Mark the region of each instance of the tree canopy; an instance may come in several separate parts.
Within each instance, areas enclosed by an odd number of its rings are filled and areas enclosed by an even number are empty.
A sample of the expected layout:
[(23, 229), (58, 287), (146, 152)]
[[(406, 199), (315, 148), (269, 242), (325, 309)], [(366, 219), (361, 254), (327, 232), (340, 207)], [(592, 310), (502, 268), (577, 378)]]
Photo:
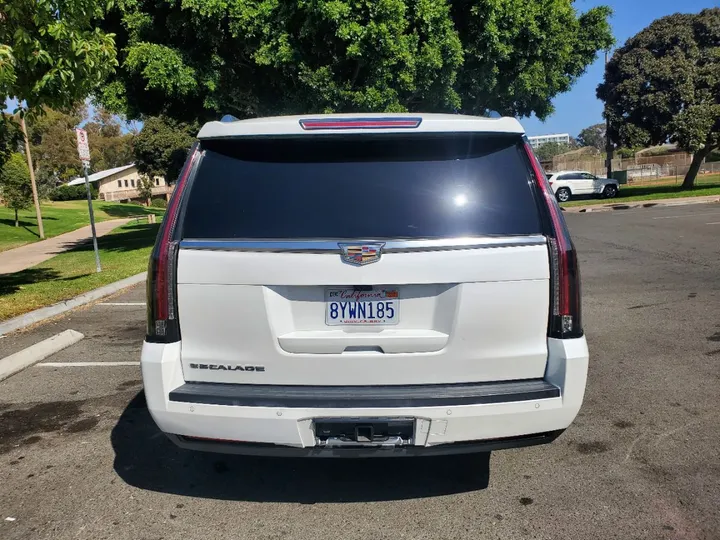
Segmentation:
[(592, 147), (600, 151), (606, 150), (606, 125), (603, 123), (599, 123), (588, 127), (582, 130), (578, 136), (577, 139), (579, 145), (585, 147)]
[(680, 148), (696, 154), (683, 183), (683, 188), (692, 188), (703, 158), (720, 145), (720, 8), (710, 8), (695, 14), (676, 14), (658, 19), (627, 41), (625, 45), (616, 51), (606, 68), (604, 81), (598, 88), (597, 94), (605, 103), (605, 115), (610, 121), (610, 136), (613, 141), (627, 147), (647, 146), (671, 141), (677, 143)]
[(105, 14), (110, 0), (4, 0), (0, 9), (0, 98), (4, 101), (13, 97), (26, 102), (30, 110), (43, 105), (64, 109), (85, 98), (113, 71), (117, 63), (114, 36), (102, 30), (97, 23)]
[(136, 166), (141, 173), (151, 178), (158, 176), (164, 177), (168, 183), (173, 183), (178, 177), (186, 158), (187, 153), (194, 141), (199, 128), (196, 123), (183, 123), (167, 117), (150, 117), (145, 121), (142, 131), (134, 137), (133, 148)]
[(45, 108), (28, 123), (28, 132), (36, 173), (36, 181), (41, 197), (47, 196), (58, 182), (66, 182), (82, 174), (82, 168), (76, 148), (76, 137), (74, 129), (84, 121), (89, 120), (83, 125), (88, 134), (88, 140), (91, 152), (91, 171), (99, 171), (128, 164), (133, 161), (132, 148), (132, 134), (122, 134), (121, 125), (118, 119), (102, 108), (96, 109), (92, 118), (88, 118), (88, 110), (84, 104), (76, 104), (66, 112)]
[(76, 140), (74, 129), (85, 118), (87, 111), (85, 105), (76, 105), (66, 113), (44, 107), (27, 125), (36, 176), (38, 191), (41, 198), (47, 196), (59, 181), (67, 181), (81, 174), (82, 169), (76, 148)]
[(23, 142), (23, 136), (20, 127), (15, 120), (12, 115), (7, 114), (0, 112), (0, 170), (3, 165), (10, 157), (14, 153), (20, 149)]
[(24, 156), (19, 153), (13, 153), (0, 169), (0, 194), (5, 205), (9, 208), (15, 210), (15, 226), (19, 226), (18, 219), (18, 211), (29, 207), (32, 201), (32, 194), (29, 170)]
[(536, 115), (542, 119), (552, 112), (551, 98), (569, 89), (599, 51), (612, 44), (608, 7), (597, 7), (578, 14), (571, 0), (463, 0), (382, 0), (375, 2), (351, 2), (347, 0), (321, 0), (310, 2), (265, 0), (120, 0), (102, 22), (103, 30), (116, 34), (119, 67), (103, 86), (99, 97), (108, 107), (133, 119), (145, 115), (165, 115), (184, 121), (206, 120), (227, 113), (240, 117), (292, 113), (362, 111), (440, 111), (482, 114), (491, 109), (507, 115)]
[(134, 135), (128, 133), (122, 134), (122, 127), (119, 119), (101, 107), (96, 109), (93, 117), (83, 127), (88, 135), (88, 142), (91, 154), (91, 167), (93, 171), (100, 171), (133, 163), (134, 158), (132, 144)]

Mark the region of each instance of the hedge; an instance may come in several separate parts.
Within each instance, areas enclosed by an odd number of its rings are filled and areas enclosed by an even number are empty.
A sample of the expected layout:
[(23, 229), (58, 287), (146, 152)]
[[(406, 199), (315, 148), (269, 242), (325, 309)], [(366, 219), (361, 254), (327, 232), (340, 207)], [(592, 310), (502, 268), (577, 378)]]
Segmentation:
[[(80, 184), (75, 186), (63, 185), (56, 188), (50, 192), (49, 196), (52, 201), (57, 201), (80, 200), (87, 199), (85, 184)], [(98, 195), (98, 191), (97, 187), (91, 184), (90, 186), (92, 198), (96, 199)]]

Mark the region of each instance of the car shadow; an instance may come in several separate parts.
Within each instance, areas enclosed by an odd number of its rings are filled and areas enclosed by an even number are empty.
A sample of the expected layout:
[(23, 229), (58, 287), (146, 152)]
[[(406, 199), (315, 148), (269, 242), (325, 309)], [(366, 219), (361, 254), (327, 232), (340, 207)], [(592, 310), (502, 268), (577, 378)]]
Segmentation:
[(111, 433), (111, 443), (115, 454), (114, 469), (124, 482), (141, 489), (202, 498), (259, 502), (291, 502), (305, 504), (325, 502), (362, 502), (413, 499), (481, 490), (488, 487), (490, 453), (435, 457), (357, 459), (287, 458), (267, 458), (216, 454), (184, 450), (177, 447), (158, 430), (146, 407), (144, 393), (140, 391), (127, 406)]

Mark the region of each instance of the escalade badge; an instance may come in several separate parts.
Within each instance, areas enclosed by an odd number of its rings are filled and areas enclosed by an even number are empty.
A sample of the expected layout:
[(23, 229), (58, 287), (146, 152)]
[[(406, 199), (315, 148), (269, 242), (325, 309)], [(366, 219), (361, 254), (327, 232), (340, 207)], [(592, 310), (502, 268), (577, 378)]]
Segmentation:
[(341, 260), (346, 263), (357, 266), (361, 266), (376, 262), (380, 260), (382, 248), (386, 243), (357, 244), (348, 244), (342, 243), (338, 244), (341, 250)]

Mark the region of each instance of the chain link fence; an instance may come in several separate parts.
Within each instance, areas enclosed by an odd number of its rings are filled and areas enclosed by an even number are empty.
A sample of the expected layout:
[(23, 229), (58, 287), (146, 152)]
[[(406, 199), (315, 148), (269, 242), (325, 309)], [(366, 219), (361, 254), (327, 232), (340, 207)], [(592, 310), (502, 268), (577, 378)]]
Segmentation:
[[(680, 184), (691, 165), (693, 155), (685, 153), (677, 153), (669, 155), (653, 156), (637, 156), (629, 158), (616, 158), (612, 160), (612, 171), (628, 171), (628, 184), (649, 184), (661, 181), (669, 183), (674, 180), (676, 184)], [(600, 155), (593, 156), (583, 155), (563, 155), (553, 158), (551, 167), (549, 162), (546, 167), (549, 171), (554, 172), (565, 170), (580, 170), (589, 172), (598, 176), (605, 176), (607, 171), (605, 158)], [(702, 163), (697, 181), (702, 181), (703, 176), (714, 174), (720, 174), (720, 162)]]

